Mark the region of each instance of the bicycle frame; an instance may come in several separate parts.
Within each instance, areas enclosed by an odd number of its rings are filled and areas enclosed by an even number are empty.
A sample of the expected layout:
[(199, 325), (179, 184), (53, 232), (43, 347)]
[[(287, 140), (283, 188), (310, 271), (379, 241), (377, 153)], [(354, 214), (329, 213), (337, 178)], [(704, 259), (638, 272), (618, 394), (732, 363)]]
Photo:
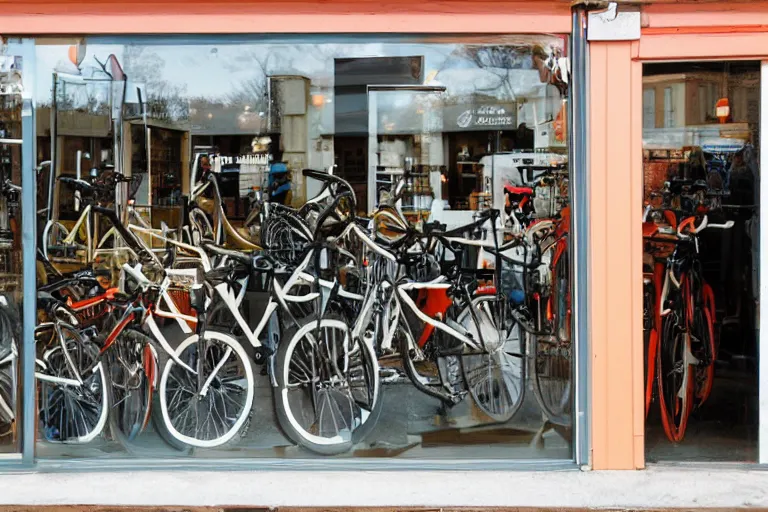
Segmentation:
[[(86, 255), (87, 261), (93, 261), (94, 251), (91, 229), (91, 216), (92, 206), (89, 204), (84, 208), (75, 224), (63, 241), (66, 245), (71, 245), (75, 243), (80, 230), (84, 223), (86, 227)], [(49, 220), (45, 225), (42, 236), (44, 242), (47, 238), (52, 228), (54, 227), (54, 220)], [(49, 259), (47, 243), (43, 243), (44, 258)], [(58, 225), (55, 228), (58, 229)]]

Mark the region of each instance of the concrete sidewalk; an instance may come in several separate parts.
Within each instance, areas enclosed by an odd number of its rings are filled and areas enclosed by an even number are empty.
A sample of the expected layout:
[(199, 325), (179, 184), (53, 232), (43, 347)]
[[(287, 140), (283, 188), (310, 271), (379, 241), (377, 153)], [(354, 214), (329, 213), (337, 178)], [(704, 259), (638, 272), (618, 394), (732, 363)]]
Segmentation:
[(670, 466), (655, 466), (643, 471), (466, 471), (444, 470), (423, 471), (409, 470), (390, 471), (242, 470), (237, 471), (159, 470), (8, 473), (0, 476), (0, 504), (19, 505), (5, 510), (21, 510), (23, 506), (56, 505), (103, 505), (110, 508), (128, 505), (156, 507), (194, 507), (203, 506), (232, 508), (247, 507), (323, 507), (324, 511), (347, 507), (384, 507), (388, 510), (418, 507), (463, 507), (496, 509), (513, 506), (535, 509), (699, 509), (768, 508), (768, 471), (740, 466), (723, 467), (719, 469)]

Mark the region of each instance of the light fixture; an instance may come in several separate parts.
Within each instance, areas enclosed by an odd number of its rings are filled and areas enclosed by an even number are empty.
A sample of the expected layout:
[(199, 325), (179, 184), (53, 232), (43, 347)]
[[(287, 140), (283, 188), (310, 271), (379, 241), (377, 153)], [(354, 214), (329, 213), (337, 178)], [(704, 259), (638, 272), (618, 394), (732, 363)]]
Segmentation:
[(314, 94), (311, 96), (311, 100), (313, 107), (318, 108), (322, 107), (325, 102), (325, 97), (321, 94)]

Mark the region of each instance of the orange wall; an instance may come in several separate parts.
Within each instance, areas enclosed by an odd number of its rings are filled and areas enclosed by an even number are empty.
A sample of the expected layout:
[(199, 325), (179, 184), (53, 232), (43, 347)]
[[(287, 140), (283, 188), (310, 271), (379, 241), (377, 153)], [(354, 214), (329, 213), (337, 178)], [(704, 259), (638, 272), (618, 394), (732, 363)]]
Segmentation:
[(632, 42), (592, 42), (590, 46), (589, 166), (590, 250), (590, 329), (592, 386), (592, 461), (594, 469), (634, 469), (644, 466), (644, 437), (642, 303), (642, 257), (641, 234), (642, 196), (642, 87), (641, 64), (632, 60)]
[(86, 34), (147, 33), (158, 34), (181, 33), (398, 33), (450, 33), (454, 34), (557, 33), (570, 33), (570, 7), (568, 1), (507, 1), (443, 0), (439, 1), (387, 0), (352, 0), (330, 1), (315, 0), (263, 1), (222, 0), (218, 1), (180, 0), (151, 1), (99, 0), (83, 1), (61, 0), (36, 1), (0, 0), (0, 31), (3, 35), (16, 34)]

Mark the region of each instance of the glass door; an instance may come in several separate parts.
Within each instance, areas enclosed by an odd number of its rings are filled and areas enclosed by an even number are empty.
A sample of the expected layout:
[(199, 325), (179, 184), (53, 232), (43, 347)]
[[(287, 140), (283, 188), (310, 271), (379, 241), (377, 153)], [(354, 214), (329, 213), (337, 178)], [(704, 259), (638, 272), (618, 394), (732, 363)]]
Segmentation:
[[(369, 162), (367, 210), (372, 213), (382, 202), (395, 201), (396, 205), (410, 221), (416, 222), (429, 216), (433, 200), (441, 198), (441, 177), (445, 175), (442, 106), (444, 87), (418, 86), (368, 86), (368, 146)], [(402, 193), (395, 189), (406, 171), (408, 175)]]
[(647, 462), (754, 462), (765, 457), (765, 450), (758, 451), (761, 405), (766, 387), (765, 336), (761, 336), (761, 289), (757, 275), (765, 251), (760, 251), (765, 223), (760, 223), (760, 186), (766, 188), (760, 172), (762, 109), (760, 63), (755, 61), (710, 61), (702, 62), (646, 63), (643, 68), (643, 237), (645, 373), (646, 455)]

